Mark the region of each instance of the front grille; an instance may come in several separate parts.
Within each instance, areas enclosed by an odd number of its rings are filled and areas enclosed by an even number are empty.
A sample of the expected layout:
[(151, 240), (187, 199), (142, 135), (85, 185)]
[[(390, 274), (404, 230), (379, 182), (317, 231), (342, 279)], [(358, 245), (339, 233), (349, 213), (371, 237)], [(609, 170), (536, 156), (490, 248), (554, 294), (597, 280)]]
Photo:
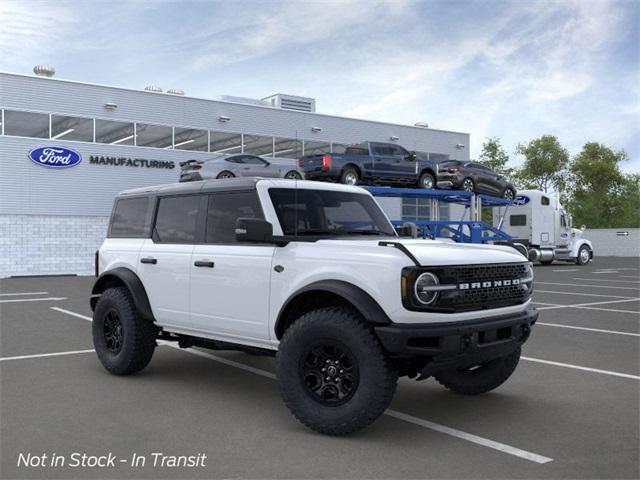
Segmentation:
[[(525, 303), (530, 298), (533, 288), (532, 282), (524, 282), (514, 285), (494, 285), (494, 281), (501, 281), (526, 280), (532, 277), (531, 265), (527, 263), (514, 263), (512, 264), (498, 264), (440, 267), (426, 267), (412, 274), (410, 281), (415, 281), (418, 275), (424, 271), (435, 273), (438, 277), (441, 285), (455, 285), (457, 289), (440, 291), (437, 299), (429, 308), (425, 308), (414, 302), (411, 309), (437, 311), (448, 313), (497, 308)], [(482, 285), (486, 282), (491, 282), (491, 285)]]

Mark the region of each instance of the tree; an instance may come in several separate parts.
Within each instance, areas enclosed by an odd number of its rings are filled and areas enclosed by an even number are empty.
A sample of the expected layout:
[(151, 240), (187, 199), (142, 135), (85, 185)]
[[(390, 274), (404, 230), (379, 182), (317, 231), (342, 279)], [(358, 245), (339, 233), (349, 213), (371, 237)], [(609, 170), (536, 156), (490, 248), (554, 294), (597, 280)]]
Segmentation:
[(487, 138), (482, 147), (482, 151), (479, 157), (479, 161), (488, 167), (501, 174), (507, 176), (511, 176), (514, 170), (506, 165), (509, 161), (509, 156), (502, 146), (499, 138), (494, 137), (492, 138)]
[(519, 144), (516, 150), (517, 154), (521, 154), (526, 158), (522, 168), (518, 171), (516, 176), (519, 184), (528, 187), (533, 187), (547, 192), (552, 187), (557, 191), (562, 191), (565, 186), (565, 181), (566, 169), (569, 162), (569, 154), (567, 150), (563, 148), (556, 137), (551, 135), (543, 135), (542, 137), (531, 140), (526, 144)]
[(615, 152), (608, 147), (596, 142), (588, 142), (583, 147), (579, 154), (574, 157), (571, 163), (569, 171), (570, 194), (567, 205), (574, 218), (576, 225), (585, 224), (592, 228), (635, 227), (640, 226), (640, 212), (638, 208), (640, 201), (639, 184), (640, 178), (637, 174), (625, 175), (621, 172), (619, 163), (628, 159), (626, 153), (622, 150)]

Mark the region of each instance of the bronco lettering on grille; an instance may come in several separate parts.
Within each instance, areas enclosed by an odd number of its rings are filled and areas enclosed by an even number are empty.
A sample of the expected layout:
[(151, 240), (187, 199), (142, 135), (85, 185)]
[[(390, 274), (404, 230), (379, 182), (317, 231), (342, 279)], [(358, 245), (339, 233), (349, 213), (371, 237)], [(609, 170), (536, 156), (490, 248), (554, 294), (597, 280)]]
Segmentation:
[(497, 280), (478, 282), (458, 283), (458, 290), (469, 290), (485, 288), (502, 287), (506, 287), (518, 285), (520, 284), (520, 279), (510, 279), (506, 280)]

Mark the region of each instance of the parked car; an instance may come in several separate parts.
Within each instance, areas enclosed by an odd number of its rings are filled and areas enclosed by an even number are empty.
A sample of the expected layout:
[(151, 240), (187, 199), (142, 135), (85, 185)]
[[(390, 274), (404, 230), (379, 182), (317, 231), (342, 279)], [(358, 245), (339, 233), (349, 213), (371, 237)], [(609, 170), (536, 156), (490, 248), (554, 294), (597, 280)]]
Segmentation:
[(439, 163), (438, 168), (438, 176), (437, 187), (444, 189), (448, 188), (503, 197), (510, 200), (514, 199), (516, 195), (516, 188), (507, 180), (505, 176), (495, 172), (490, 168), (477, 162), (453, 160), (446, 160)]
[(181, 171), (180, 182), (195, 181), (207, 179), (220, 179), (238, 177), (257, 177), (294, 179), (299, 180), (303, 179), (303, 174), (297, 169), (295, 159), (273, 158), (266, 159), (259, 156), (248, 154), (238, 154), (236, 155), (222, 155), (205, 161), (191, 160), (180, 163)]
[(344, 154), (329, 153), (304, 156), (298, 161), (298, 166), (308, 180), (327, 180), (349, 185), (372, 183), (399, 186), (416, 186), (420, 188), (431, 189), (436, 188), (436, 162), (428, 160), (425, 156), (410, 152), (398, 144), (371, 142), (365, 142), (347, 147)]
[[(533, 288), (533, 267), (522, 255), (509, 246), (451, 244), (445, 241), (401, 239), (372, 195), (362, 188), (317, 182), (241, 178), (169, 185), (125, 191), (116, 197), (107, 236), (95, 259), (98, 277), (89, 298), (93, 314), (93, 340), (97, 356), (108, 372), (120, 376), (142, 371), (150, 361), (159, 340), (181, 346), (240, 351), (275, 356), (276, 375), (285, 404), (302, 424), (325, 434), (343, 435), (362, 429), (379, 417), (391, 403), (399, 375), (422, 380), (432, 377), (449, 390), (466, 395), (482, 394), (498, 387), (512, 375), (539, 313), (530, 305)], [(158, 369), (144, 381), (147, 385), (159, 376)]]

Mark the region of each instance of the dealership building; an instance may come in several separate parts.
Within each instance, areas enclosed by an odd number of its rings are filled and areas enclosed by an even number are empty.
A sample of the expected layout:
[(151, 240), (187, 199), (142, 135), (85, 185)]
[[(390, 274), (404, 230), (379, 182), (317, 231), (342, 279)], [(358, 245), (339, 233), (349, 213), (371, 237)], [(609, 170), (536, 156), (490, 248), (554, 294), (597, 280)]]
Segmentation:
[[(53, 71), (45, 67), (36, 67), (36, 76), (0, 73), (0, 277), (25, 275), (88, 274), (93, 273), (93, 254), (104, 238), (114, 197), (120, 190), (179, 181), (179, 162), (192, 159), (205, 160), (219, 154), (248, 153), (264, 156), (294, 159), (306, 154), (344, 151), (345, 146), (365, 140), (396, 143), (408, 149), (426, 153), (433, 159), (469, 159), (469, 134), (432, 129), (423, 124), (411, 126), (354, 119), (315, 113), (315, 99), (279, 94), (261, 100), (233, 97), (213, 99), (192, 98), (177, 90), (162, 91), (156, 87), (134, 90), (51, 78)], [(430, 207), (410, 200), (385, 199), (383, 206), (392, 218), (427, 218)], [(34, 160), (34, 151), (41, 159), (58, 151), (74, 152), (67, 168), (52, 168)], [(440, 217), (447, 218), (445, 206)]]

